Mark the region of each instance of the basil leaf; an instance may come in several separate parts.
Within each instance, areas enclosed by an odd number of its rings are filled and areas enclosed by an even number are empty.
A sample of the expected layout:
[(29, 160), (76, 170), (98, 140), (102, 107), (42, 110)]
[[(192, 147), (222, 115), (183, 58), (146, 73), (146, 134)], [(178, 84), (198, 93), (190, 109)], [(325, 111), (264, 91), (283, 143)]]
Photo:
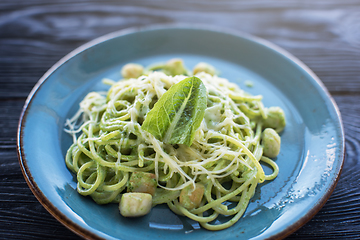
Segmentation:
[(159, 140), (169, 144), (184, 144), (190, 146), (194, 140), (195, 132), (199, 127), (204, 116), (206, 105), (206, 88), (200, 79), (196, 77), (189, 77), (172, 86), (155, 104), (153, 108), (149, 111), (142, 126), (142, 129), (150, 133)]

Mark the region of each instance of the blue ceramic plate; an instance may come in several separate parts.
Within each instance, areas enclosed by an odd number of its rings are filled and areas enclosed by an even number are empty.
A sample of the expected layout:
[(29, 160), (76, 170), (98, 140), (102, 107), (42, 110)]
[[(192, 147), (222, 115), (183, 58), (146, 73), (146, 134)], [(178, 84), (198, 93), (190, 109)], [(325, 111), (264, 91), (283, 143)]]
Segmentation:
[[(340, 114), (335, 103), (319, 79), (305, 65), (285, 51), (264, 40), (241, 33), (226, 32), (200, 27), (159, 26), (150, 28), (120, 31), (99, 38), (75, 50), (58, 62), (40, 79), (29, 96), (20, 119), (18, 137), (18, 150), (20, 163), (25, 177), (32, 191), (44, 207), (59, 221), (78, 234), (87, 238), (124, 239), (249, 239), (282, 238), (293, 232), (313, 217), (320, 209), (331, 194), (338, 180), (344, 157), (344, 136)], [(284, 109), (287, 119), (287, 125), (282, 135), (282, 150), (276, 161), (280, 169), (280, 173), (276, 179), (259, 185), (243, 217), (233, 226), (223, 231), (213, 232), (201, 229), (197, 223), (174, 214), (165, 206), (156, 206), (146, 217), (134, 219), (126, 219), (120, 216), (116, 203), (102, 206), (96, 204), (89, 198), (81, 196), (76, 192), (76, 180), (66, 167), (64, 161), (65, 152), (71, 143), (71, 138), (63, 130), (65, 119), (73, 115), (78, 108), (79, 101), (90, 91), (107, 89), (100, 81), (105, 77), (116, 80), (120, 78), (119, 71), (125, 63), (134, 62), (146, 65), (156, 62), (162, 62), (174, 57), (181, 57), (189, 69), (202, 60), (209, 63), (220, 71), (222, 76), (238, 84), (247, 91), (254, 94), (262, 94), (265, 106), (279, 106)], [(245, 87), (246, 80), (252, 81), (253, 87)]]

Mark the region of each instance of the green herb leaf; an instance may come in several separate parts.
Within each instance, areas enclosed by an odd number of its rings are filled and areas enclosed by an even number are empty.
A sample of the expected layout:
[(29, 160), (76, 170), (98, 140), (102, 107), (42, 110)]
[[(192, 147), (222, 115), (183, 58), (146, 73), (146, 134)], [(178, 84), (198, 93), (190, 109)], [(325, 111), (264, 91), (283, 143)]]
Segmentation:
[(206, 105), (206, 88), (200, 79), (196, 77), (189, 77), (172, 86), (158, 101), (148, 113), (142, 126), (142, 129), (150, 133), (164, 143), (173, 144), (184, 144), (190, 146), (192, 143), (195, 136), (195, 132), (199, 127), (204, 116)]

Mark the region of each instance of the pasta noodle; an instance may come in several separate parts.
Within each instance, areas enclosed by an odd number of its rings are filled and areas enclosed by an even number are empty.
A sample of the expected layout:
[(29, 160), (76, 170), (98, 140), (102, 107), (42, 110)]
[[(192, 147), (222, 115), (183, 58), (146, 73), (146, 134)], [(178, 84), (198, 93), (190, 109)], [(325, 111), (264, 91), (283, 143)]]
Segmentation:
[[(202, 227), (211, 230), (220, 230), (232, 226), (244, 213), (258, 183), (274, 179), (280, 171), (273, 160), (263, 155), (262, 132), (270, 110), (262, 105), (262, 96), (252, 96), (224, 78), (201, 71), (195, 74), (206, 87), (207, 103), (203, 118), (191, 146), (180, 144), (166, 144), (141, 128), (148, 113), (154, 105), (170, 87), (185, 79), (185, 75), (172, 76), (160, 71), (148, 70), (139, 77), (126, 79), (116, 82), (105, 80), (111, 87), (108, 92), (91, 92), (81, 101), (79, 110), (74, 117), (66, 121), (66, 131), (73, 136), (73, 143), (68, 150), (65, 161), (67, 166), (77, 177), (77, 191), (84, 196), (90, 195), (97, 204), (118, 203), (129, 186), (129, 179), (134, 172), (154, 173), (157, 187), (152, 200), (152, 206), (166, 203), (172, 211), (198, 221)], [(200, 204), (193, 208), (186, 208), (179, 197), (182, 190), (192, 186), (195, 188), (196, 183), (205, 187)], [(273, 168), (273, 173), (266, 176), (260, 162), (261, 160)], [(214, 222), (219, 215), (230, 216), (230, 220), (220, 224)], [(228, 208), (225, 202), (236, 202), (236, 207)]]

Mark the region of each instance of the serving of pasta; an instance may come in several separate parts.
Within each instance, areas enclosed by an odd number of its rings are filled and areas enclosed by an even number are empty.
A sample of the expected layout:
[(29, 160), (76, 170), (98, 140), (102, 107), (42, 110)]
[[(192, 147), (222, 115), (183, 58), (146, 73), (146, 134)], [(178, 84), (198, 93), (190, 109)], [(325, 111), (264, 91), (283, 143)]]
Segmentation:
[[(278, 107), (264, 107), (261, 94), (254, 96), (241, 89), (238, 85), (218, 76), (215, 67), (205, 63), (199, 63), (190, 71), (186, 69), (181, 59), (172, 59), (163, 64), (155, 64), (145, 68), (138, 64), (126, 64), (121, 71), (123, 78), (119, 81), (104, 79), (104, 83), (111, 86), (107, 92), (89, 92), (81, 102), (79, 111), (71, 118), (66, 121), (65, 131), (72, 135), (73, 143), (68, 149), (65, 161), (68, 168), (77, 176), (77, 190), (81, 195), (89, 196), (98, 204), (118, 203), (120, 213), (125, 217), (135, 217), (142, 216), (150, 212), (151, 208), (159, 204), (167, 204), (174, 213), (185, 216), (198, 222), (204, 228), (210, 230), (220, 230), (230, 227), (239, 220), (244, 213), (259, 183), (276, 178), (280, 170), (274, 160), (280, 151), (281, 140), (279, 133), (286, 127), (284, 111)], [(266, 175), (261, 164), (269, 165), (273, 170), (271, 174)], [(216, 222), (219, 216), (226, 216), (226, 221)]]

